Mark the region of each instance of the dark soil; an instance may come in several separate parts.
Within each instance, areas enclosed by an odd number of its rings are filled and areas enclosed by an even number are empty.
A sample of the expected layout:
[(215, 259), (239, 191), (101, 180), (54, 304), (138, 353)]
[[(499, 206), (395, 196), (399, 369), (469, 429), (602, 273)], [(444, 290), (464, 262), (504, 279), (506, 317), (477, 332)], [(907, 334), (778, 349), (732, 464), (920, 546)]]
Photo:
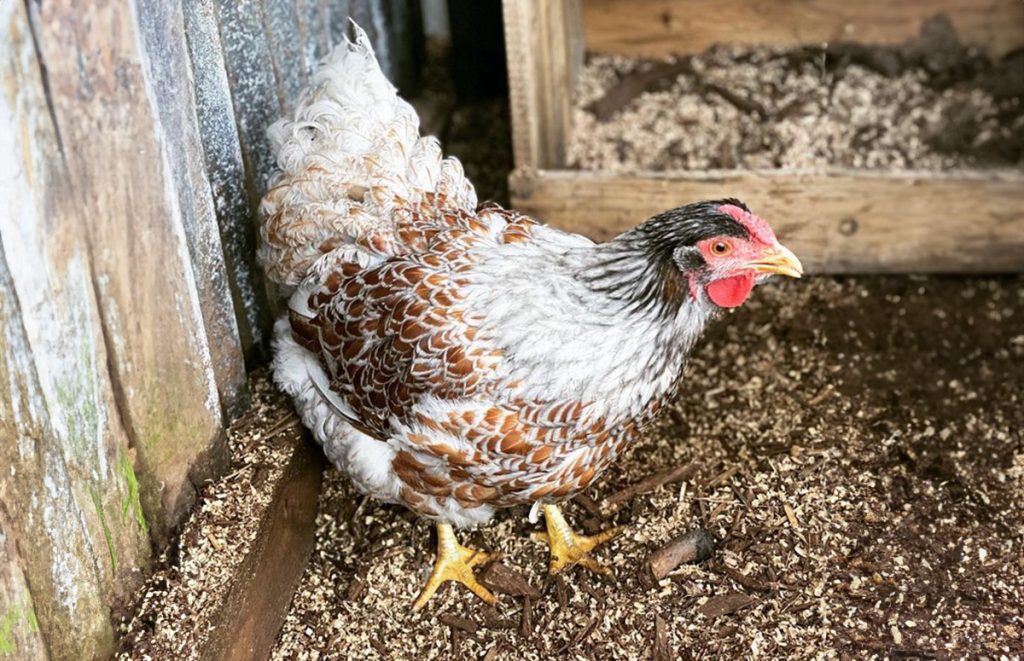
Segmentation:
[[(401, 509), (359, 499), (342, 476), (331, 471), (321, 502), (317, 548), (275, 652), (278, 658), (554, 658), (649, 658), (659, 619), (662, 643), (679, 658), (718, 658), (724, 655), (797, 658), (835, 657), (1020, 658), (1024, 650), (1024, 357), (1024, 279), (884, 278), (820, 278), (764, 286), (744, 308), (717, 322), (695, 353), (674, 406), (587, 496), (596, 503), (653, 473), (692, 462), (694, 473), (688, 480), (634, 498), (612, 515), (599, 514), (587, 500), (567, 507), (569, 519), (585, 531), (626, 524), (627, 532), (599, 555), (614, 567), (615, 577), (603, 578), (575, 568), (563, 581), (546, 578), (546, 551), (530, 540), (526, 510), (503, 512), (493, 524), (462, 536), (477, 547), (504, 551), (503, 563), (540, 590), (539, 599), (505, 596), (497, 608), (486, 607), (461, 587), (448, 587), (419, 615), (408, 608), (433, 561), (430, 528)], [(704, 527), (719, 539), (711, 560), (682, 567), (654, 585), (645, 575), (644, 559), (673, 536)]]

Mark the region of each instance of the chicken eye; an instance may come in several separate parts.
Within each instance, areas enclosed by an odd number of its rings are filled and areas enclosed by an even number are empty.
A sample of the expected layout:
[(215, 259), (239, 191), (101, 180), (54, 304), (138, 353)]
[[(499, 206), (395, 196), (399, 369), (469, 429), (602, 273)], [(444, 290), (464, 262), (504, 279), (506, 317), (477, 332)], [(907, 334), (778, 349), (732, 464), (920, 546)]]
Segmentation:
[(715, 241), (711, 246), (711, 251), (713, 255), (719, 256), (723, 256), (728, 254), (732, 249), (730, 244), (724, 241)]

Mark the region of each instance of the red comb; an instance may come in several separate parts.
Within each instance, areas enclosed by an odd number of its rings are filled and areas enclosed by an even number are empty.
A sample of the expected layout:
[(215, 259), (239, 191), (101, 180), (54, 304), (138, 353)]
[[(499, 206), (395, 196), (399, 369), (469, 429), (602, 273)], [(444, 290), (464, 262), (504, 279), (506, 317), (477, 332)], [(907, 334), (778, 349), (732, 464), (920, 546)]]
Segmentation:
[(738, 222), (745, 226), (752, 236), (760, 242), (771, 245), (777, 241), (775, 234), (771, 228), (765, 220), (737, 206), (729, 204), (719, 207), (719, 211), (728, 214)]

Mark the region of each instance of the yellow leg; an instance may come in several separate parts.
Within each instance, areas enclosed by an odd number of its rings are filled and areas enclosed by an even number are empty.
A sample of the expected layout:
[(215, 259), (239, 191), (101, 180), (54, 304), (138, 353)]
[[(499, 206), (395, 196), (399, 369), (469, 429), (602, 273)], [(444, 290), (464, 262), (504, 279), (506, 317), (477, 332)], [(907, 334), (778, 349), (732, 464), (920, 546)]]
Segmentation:
[(413, 610), (418, 612), (445, 581), (454, 581), (464, 584), (480, 598), (489, 604), (494, 604), (497, 600), (495, 596), (475, 579), (472, 568), (490, 560), (497, 555), (461, 546), (456, 539), (452, 525), (445, 523), (437, 523), (438, 544), (437, 557), (432, 573), (413, 605)]
[(548, 543), (551, 552), (550, 573), (555, 574), (573, 565), (578, 564), (592, 571), (603, 574), (610, 574), (610, 569), (591, 556), (590, 552), (599, 545), (609, 541), (622, 531), (621, 527), (612, 528), (593, 536), (577, 535), (566, 522), (559, 508), (554, 505), (543, 505), (542, 510), (545, 518), (547, 533), (537, 532), (533, 533), (533, 538)]

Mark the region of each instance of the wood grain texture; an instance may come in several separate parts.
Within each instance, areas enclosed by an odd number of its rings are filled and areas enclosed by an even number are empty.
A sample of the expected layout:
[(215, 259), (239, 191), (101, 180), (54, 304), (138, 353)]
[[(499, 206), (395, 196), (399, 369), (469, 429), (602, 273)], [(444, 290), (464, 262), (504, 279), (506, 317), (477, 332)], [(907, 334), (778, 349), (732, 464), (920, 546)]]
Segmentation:
[(579, 42), (581, 30), (578, 0), (541, 0), (537, 2), (522, 2), (518, 0), (504, 0), (503, 7), (515, 162), (518, 167), (551, 168), (563, 167), (566, 159), (565, 145), (570, 125), (573, 82), (582, 63), (582, 49)]
[(63, 145), (70, 185), (63, 192), (81, 213), (90, 248), (91, 280), (100, 309), (118, 409), (135, 451), (143, 507), (155, 539), (162, 541), (195, 499), (190, 473), (197, 468), (206, 473), (222, 447), (222, 418), (217, 375), (206, 334), (202, 295), (197, 285), (185, 226), (188, 220), (176, 182), (175, 155), (169, 143), (181, 138), (164, 125), (154, 96), (161, 85), (148, 65), (161, 54), (140, 52), (145, 36), (134, 21), (137, 11), (127, 11), (118, 3), (98, 3), (83, 9), (45, 3), (39, 7), (36, 38), (47, 73), (52, 107)]
[(297, 585), (304, 571), (315, 544), (317, 506), (324, 464), (324, 457), (307, 433), (295, 433), (286, 440), (292, 455), (275, 487), (272, 502), (261, 514), (258, 534), (248, 555), (238, 567), (227, 595), (215, 611), (202, 614), (210, 620), (204, 624), (213, 630), (208, 648), (199, 653), (199, 658), (236, 659), (240, 661), (269, 658)]
[(599, 52), (648, 57), (701, 52), (715, 43), (761, 44), (783, 46), (839, 41), (887, 44), (899, 43), (917, 35), (923, 20), (939, 13), (947, 14), (965, 42), (984, 46), (997, 56), (1024, 45), (1024, 3), (1014, 0), (917, 0), (901, 2), (874, 0), (851, 2), (844, 0), (601, 0), (584, 0), (583, 9), (587, 48)]
[(987, 273), (1024, 271), (1024, 176), (1020, 172), (958, 173), (872, 173), (841, 171), (825, 174), (804, 174), (780, 172), (714, 172), (703, 175), (676, 175), (649, 173), (633, 176), (616, 176), (582, 172), (519, 170), (511, 178), (513, 206), (554, 225), (601, 240), (608, 239), (663, 210), (694, 201), (734, 196), (743, 200), (773, 225), (782, 241), (797, 254), (811, 273), (880, 273), (884, 272)]
[(186, 0), (183, 4), (185, 27), (193, 85), (194, 103), (203, 150), (203, 160), (219, 226), (222, 255), (227, 273), (241, 348), (248, 364), (255, 365), (265, 361), (265, 340), (272, 323), (272, 317), (265, 280), (255, 258), (257, 241), (249, 190), (246, 186), (246, 174), (231, 88), (228, 79), (214, 0)]
[(286, 113), (291, 113), (299, 96), (308, 82), (308, 74), (305, 63), (296, 4), (293, 0), (262, 0), (262, 10), (267, 42), (270, 48), (279, 97)]
[(303, 56), (303, 64), (305, 68), (307, 77), (311, 77), (318, 63), (329, 51), (331, 41), (329, 24), (330, 16), (328, 3), (317, 0), (296, 0), (295, 4), (301, 43), (300, 44)]
[(53, 658), (90, 658), (108, 653), (114, 636), (109, 621), (109, 605), (130, 589), (149, 556), (149, 539), (140, 504), (131, 451), (107, 368), (109, 363), (94, 289), (84, 210), (70, 192), (73, 185), (63, 152), (76, 146), (58, 132), (50, 108), (25, 3), (0, 4), (0, 26), (7, 38), (0, 43), (0, 126), (13, 128), (0, 132), (0, 462), (0, 551), (0, 651), (21, 658), (37, 658), (33, 651), (43, 647)]
[(0, 654), (11, 657), (18, 655), (26, 659), (47, 659), (46, 643), (40, 628), (34, 602), (24, 570), (25, 562), (18, 550), (17, 543), (18, 534), (6, 517), (4, 510), (0, 507), (0, 614), (7, 626), (0, 634)]
[[(217, 386), (220, 403), (226, 418), (232, 419), (248, 408), (246, 373), (228, 273), (226, 267), (214, 198), (209, 179), (197, 112), (197, 94), (189, 83), (191, 70), (184, 32), (185, 24), (181, 5), (160, 0), (138, 0), (138, 12), (144, 18), (139, 24), (144, 52), (145, 75), (150, 82), (153, 109), (163, 138), (162, 144), (168, 169), (167, 175), (181, 220), (181, 230), (188, 246), (193, 278), (203, 318), (203, 329)], [(205, 479), (203, 475), (196, 474), (195, 479)]]

